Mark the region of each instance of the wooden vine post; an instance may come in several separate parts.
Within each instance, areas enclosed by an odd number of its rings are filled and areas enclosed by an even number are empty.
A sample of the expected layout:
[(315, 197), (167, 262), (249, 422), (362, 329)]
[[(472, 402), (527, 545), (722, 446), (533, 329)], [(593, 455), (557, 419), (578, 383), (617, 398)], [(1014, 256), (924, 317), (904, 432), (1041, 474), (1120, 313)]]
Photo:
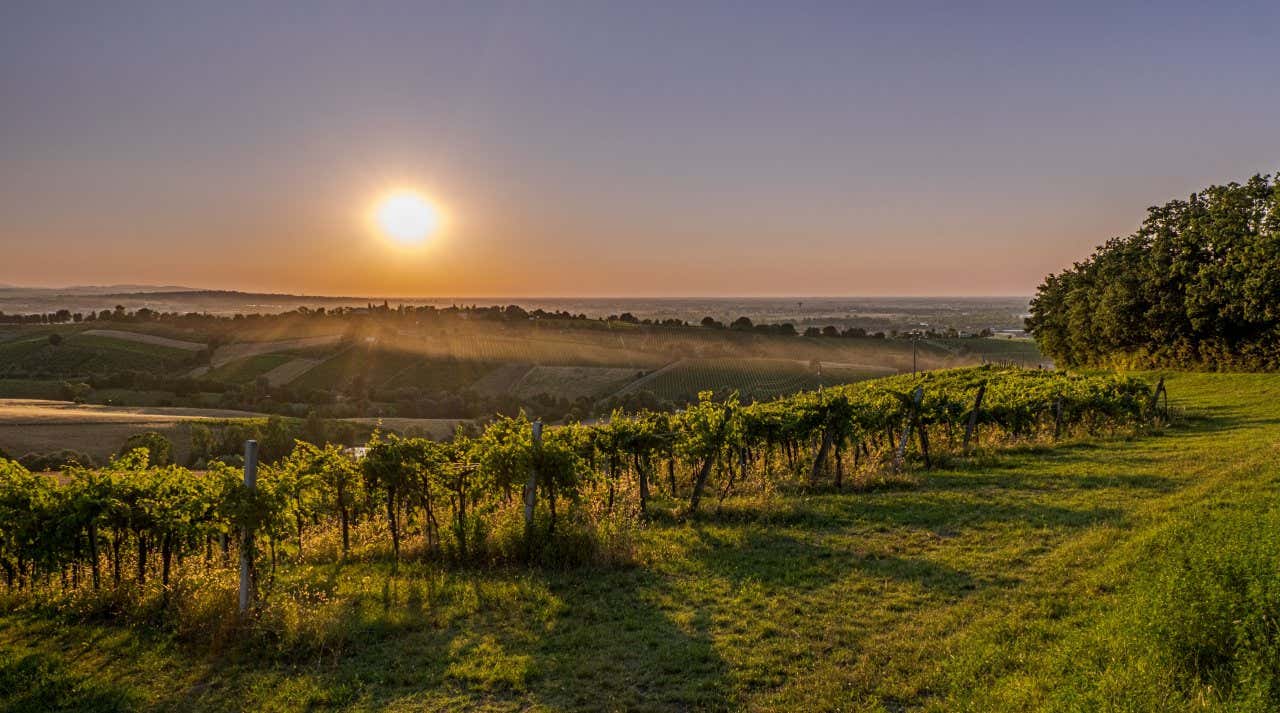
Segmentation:
[(1060, 436), (1062, 426), (1063, 414), (1063, 400), (1060, 395), (1055, 401), (1054, 412), (1055, 421), (1054, 428), (1054, 440), (1058, 440)]
[[(246, 523), (241, 530), (240, 563), (240, 572), (238, 610), (242, 617), (247, 614), (251, 606), (256, 583), (256, 574), (254, 566), (254, 529)], [(245, 443), (244, 466), (244, 485), (251, 497), (256, 491), (258, 444), (256, 440), (249, 440)]]
[(534, 460), (530, 465), (529, 475), (524, 492), (524, 521), (526, 542), (531, 548), (534, 531), (534, 519), (536, 506), (537, 474), (537, 455), (540, 450), (543, 428), (542, 420), (536, 420), (532, 425), (532, 439)]
[(974, 404), (969, 416), (963, 440), (962, 451), (965, 456), (969, 454), (970, 446), (977, 434), (977, 421), (987, 385), (985, 381), (979, 387)]
[(913, 428), (917, 424), (919, 411), (923, 398), (923, 386), (917, 386), (911, 396), (910, 404), (911, 410), (902, 435), (898, 442), (894, 463), (895, 470), (902, 466), (905, 458), (905, 448), (911, 437)]
[[(1168, 399), (1164, 376), (1161, 376), (1154, 391), (1153, 389), (1150, 405), (1150, 411), (1154, 417), (1162, 415), (1164, 420), (1168, 421)], [(1164, 399), (1164, 405), (1163, 414), (1159, 412), (1160, 398), (1163, 393)]]

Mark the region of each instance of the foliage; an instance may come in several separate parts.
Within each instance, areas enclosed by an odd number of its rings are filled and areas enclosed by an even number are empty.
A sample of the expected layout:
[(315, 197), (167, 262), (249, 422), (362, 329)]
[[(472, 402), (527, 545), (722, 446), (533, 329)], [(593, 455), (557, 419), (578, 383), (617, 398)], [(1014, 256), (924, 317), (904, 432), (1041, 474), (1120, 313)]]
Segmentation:
[[(0, 563), (11, 591), (36, 590), (55, 575), (69, 591), (157, 587), (168, 598), (175, 568), (197, 566), (206, 570), (228, 567), (241, 530), (256, 532), (255, 567), (265, 564), (269, 584), (281, 563), (328, 562), (357, 556), (400, 563), (405, 559), (488, 565), (511, 561), (564, 565), (608, 559), (627, 548), (627, 531), (652, 518), (698, 516), (713, 496), (718, 510), (732, 492), (764, 499), (782, 488), (845, 488), (845, 475), (863, 477), (934, 461), (943, 453), (961, 454), (960, 430), (975, 428), (988, 446), (1118, 428), (1143, 428), (1157, 415), (1148, 385), (1132, 379), (988, 367), (908, 375), (830, 388), (767, 402), (741, 404), (735, 396), (717, 402), (708, 391), (683, 412), (616, 412), (602, 424), (549, 427), (535, 440), (534, 425), (523, 415), (498, 418), (474, 438), (460, 431), (447, 443), (374, 433), (362, 458), (337, 446), (285, 440), (289, 432), (277, 418), (263, 424), (261, 452), (282, 454), (259, 468), (256, 489), (245, 487), (238, 469), (216, 462), (202, 475), (167, 463), (165, 443), (146, 433), (103, 469), (71, 466), (58, 479), (36, 474), (13, 462), (0, 460)], [(530, 477), (535, 484), (534, 512), (523, 514)], [(985, 385), (985, 398), (976, 412), (974, 394)]]
[(1032, 302), (1027, 325), (1043, 351), (1064, 366), (1101, 365), (1160, 366), (1215, 369), (1280, 369), (1280, 250), (1280, 182), (1258, 174), (1243, 184), (1212, 186), (1183, 199), (1150, 208), (1144, 224), (1131, 236), (1114, 238), (1098, 248), (1089, 258), (1045, 279)]
[(157, 432), (151, 431), (130, 436), (122, 447), (120, 453), (122, 455), (140, 448), (146, 449), (148, 456), (148, 465), (157, 466), (167, 465), (172, 462), (172, 442), (165, 436)]

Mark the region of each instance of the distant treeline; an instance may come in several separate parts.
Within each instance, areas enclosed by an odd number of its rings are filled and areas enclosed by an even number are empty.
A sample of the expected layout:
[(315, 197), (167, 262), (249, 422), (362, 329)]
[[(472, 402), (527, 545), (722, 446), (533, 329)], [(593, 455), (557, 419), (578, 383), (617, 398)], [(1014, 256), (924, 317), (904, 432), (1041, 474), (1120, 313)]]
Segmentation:
[(197, 312), (163, 312), (144, 307), (131, 311), (121, 305), (99, 311), (75, 312), (65, 309), (47, 313), (9, 314), (0, 311), (0, 324), (73, 324), (99, 322), (130, 323), (165, 323), (181, 328), (202, 328), (217, 337), (217, 333), (252, 321), (345, 318), (363, 315), (399, 316), (417, 321), (447, 321), (452, 319), (515, 323), (557, 322), (586, 327), (601, 326), (613, 322), (653, 327), (722, 329), (785, 336), (867, 338), (881, 339), (904, 336), (932, 338), (989, 337), (992, 333), (989, 328), (973, 334), (961, 333), (954, 329), (876, 332), (858, 327), (840, 329), (832, 325), (823, 327), (809, 326), (802, 332), (791, 322), (755, 324), (747, 315), (737, 318), (728, 325), (708, 315), (696, 324), (676, 318), (658, 319), (641, 319), (628, 312), (595, 319), (566, 311), (528, 310), (518, 305), (458, 306), (445, 307), (399, 305), (393, 308), (385, 301), (381, 304), (370, 302), (364, 307), (311, 308), (302, 306), (295, 310), (278, 314), (236, 314), (229, 316)]
[(1105, 365), (1218, 369), (1275, 369), (1280, 367), (1280, 181), (1258, 174), (1243, 184), (1214, 185), (1188, 197), (1151, 208), (1142, 226), (1130, 236), (1111, 239), (1086, 260), (1046, 278), (1032, 302), (1027, 325), (1043, 352), (1062, 366)]

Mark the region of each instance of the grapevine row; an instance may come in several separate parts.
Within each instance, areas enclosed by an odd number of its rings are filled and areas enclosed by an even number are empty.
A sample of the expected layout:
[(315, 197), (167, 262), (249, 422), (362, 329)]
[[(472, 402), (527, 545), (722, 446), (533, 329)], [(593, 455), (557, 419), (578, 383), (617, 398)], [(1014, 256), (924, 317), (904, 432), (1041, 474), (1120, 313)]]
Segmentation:
[(333, 557), (386, 557), (398, 562), (408, 547), (414, 556), (473, 562), (553, 558), (566, 537), (597, 534), (606, 523), (641, 524), (660, 508), (686, 516), (706, 509), (706, 500), (792, 488), (842, 488), (853, 476), (885, 472), (1013, 442), (1147, 426), (1156, 416), (1158, 391), (1136, 379), (985, 367), (900, 376), (833, 387), (749, 405), (704, 393), (698, 402), (679, 412), (616, 413), (606, 423), (538, 428), (524, 417), (496, 419), (475, 438), (460, 434), (445, 443), (376, 433), (361, 456), (339, 446), (298, 442), (290, 455), (261, 469), (257, 489), (246, 489), (237, 471), (220, 464), (203, 473), (150, 464), (145, 448), (128, 453), (102, 469), (71, 468), (56, 478), (28, 472), (16, 463), (0, 460), (0, 568), (9, 589), (155, 586), (166, 592), (175, 566), (227, 567), (241, 530), (256, 531), (263, 546), (253, 559), (264, 566), (325, 556), (319, 542), (333, 543)]

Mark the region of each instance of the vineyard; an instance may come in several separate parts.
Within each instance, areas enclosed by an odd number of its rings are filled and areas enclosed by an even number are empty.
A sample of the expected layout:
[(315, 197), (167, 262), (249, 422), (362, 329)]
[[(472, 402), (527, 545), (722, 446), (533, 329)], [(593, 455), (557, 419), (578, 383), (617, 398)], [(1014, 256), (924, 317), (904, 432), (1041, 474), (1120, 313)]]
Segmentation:
[(630, 526), (656, 516), (696, 516), (712, 500), (719, 506), (742, 497), (759, 498), (794, 489), (839, 490), (915, 467), (1017, 443), (1143, 428), (1156, 417), (1159, 392), (1136, 380), (1011, 369), (976, 368), (876, 379), (742, 406), (735, 395), (717, 402), (709, 393), (681, 413), (616, 414), (606, 424), (541, 428), (522, 417), (498, 419), (473, 438), (460, 432), (449, 442), (375, 435), (359, 460), (338, 447), (299, 443), (289, 456), (263, 466), (257, 489), (246, 489), (237, 470), (219, 464), (203, 474), (150, 462), (147, 450), (133, 450), (99, 471), (72, 467), (57, 478), (29, 473), (11, 461), (0, 465), (0, 563), (9, 591), (53, 595), (126, 586), (168, 597), (174, 570), (192, 566), (202, 571), (228, 561), (239, 531), (257, 532), (265, 548), (254, 557), (274, 572), (281, 563), (373, 557), (398, 562), (405, 556), (454, 562), (526, 561), (565, 564), (595, 560)]
[(79, 332), (68, 336), (56, 346), (50, 342), (48, 335), (0, 342), (0, 377), (40, 377), (47, 374), (90, 373), (99, 370), (119, 369), (159, 373), (186, 365), (193, 359), (192, 351)]
[(762, 358), (726, 358), (684, 359), (628, 384), (620, 394), (647, 390), (662, 399), (678, 403), (693, 399), (702, 391), (711, 391), (715, 397), (723, 398), (736, 392), (742, 400), (769, 399), (806, 390), (858, 381), (894, 373), (890, 368)]

